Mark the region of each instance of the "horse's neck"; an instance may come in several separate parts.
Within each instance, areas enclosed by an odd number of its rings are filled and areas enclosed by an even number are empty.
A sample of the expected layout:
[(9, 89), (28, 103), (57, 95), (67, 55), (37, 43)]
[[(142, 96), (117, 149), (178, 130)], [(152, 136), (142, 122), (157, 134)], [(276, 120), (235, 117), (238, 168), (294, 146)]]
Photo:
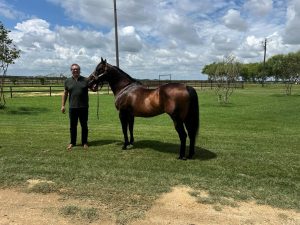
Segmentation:
[(123, 79), (123, 80), (116, 82), (109, 82), (109, 84), (115, 96), (119, 94), (122, 90), (128, 86), (134, 82), (132, 82), (126, 79)]
[(123, 89), (127, 87), (131, 84), (135, 83), (136, 81), (126, 73), (120, 69), (114, 66), (112, 66), (112, 70), (111, 71), (113, 74), (114, 79), (112, 80), (110, 80), (109, 84), (115, 96), (119, 94)]

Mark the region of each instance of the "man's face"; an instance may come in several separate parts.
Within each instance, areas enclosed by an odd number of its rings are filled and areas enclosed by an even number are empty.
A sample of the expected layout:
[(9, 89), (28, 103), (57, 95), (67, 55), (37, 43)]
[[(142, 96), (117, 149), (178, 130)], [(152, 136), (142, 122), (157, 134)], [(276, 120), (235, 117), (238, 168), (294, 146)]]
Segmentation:
[(73, 77), (77, 78), (78, 76), (79, 78), (80, 73), (80, 69), (77, 65), (73, 65), (71, 68), (71, 70)]

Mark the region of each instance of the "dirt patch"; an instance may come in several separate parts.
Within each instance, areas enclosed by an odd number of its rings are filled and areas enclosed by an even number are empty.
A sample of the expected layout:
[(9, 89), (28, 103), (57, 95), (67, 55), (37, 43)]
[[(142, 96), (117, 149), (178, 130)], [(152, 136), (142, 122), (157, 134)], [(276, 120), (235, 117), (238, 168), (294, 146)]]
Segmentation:
[[(239, 225), (243, 224), (260, 225), (300, 225), (300, 214), (290, 210), (282, 210), (273, 208), (269, 206), (258, 205), (253, 202), (249, 203), (238, 203), (238, 207), (223, 206), (217, 209), (214, 205), (208, 204), (201, 204), (190, 194), (193, 190), (186, 187), (176, 187), (171, 192), (164, 195), (156, 201), (152, 208), (147, 212), (145, 218), (135, 222), (131, 225), (165, 225), (169, 224), (174, 225), (218, 225), (222, 224)], [(203, 193), (204, 197), (208, 193)]]
[[(64, 199), (60, 196), (54, 193), (46, 194), (26, 193), (15, 190), (6, 189), (4, 190), (0, 190), (0, 225), (39, 225), (43, 224), (56, 225), (78, 225), (87, 224), (94, 225), (99, 224), (108, 225), (115, 224), (115, 221), (110, 213), (105, 212), (105, 206), (99, 205), (98, 203), (90, 201), (83, 201), (71, 199)], [(100, 217), (96, 219), (88, 217), (88, 212), (94, 212), (88, 209), (93, 209), (97, 211)], [(73, 209), (73, 213), (63, 214), (70, 209)], [(74, 213), (74, 208), (78, 211)]]
[[(169, 193), (163, 195), (156, 200), (152, 208), (146, 213), (145, 217), (130, 224), (135, 225), (164, 225), (168, 224), (175, 225), (193, 225), (229, 224), (233, 225), (238, 224), (257, 224), (280, 225), (284, 224), (289, 225), (300, 225), (300, 214), (291, 210), (286, 210), (276, 209), (269, 206), (258, 205), (254, 203), (238, 203), (238, 207), (222, 206), (221, 208), (217, 208), (210, 204), (202, 204), (196, 201), (198, 200), (189, 193), (193, 190), (186, 187), (176, 187)], [(86, 201), (70, 199), (64, 199), (60, 196), (53, 193), (47, 194), (25, 193), (15, 190), (6, 189), (0, 191), (0, 225), (30, 225), (51, 224), (60, 225), (95, 224), (112, 225), (116, 224), (114, 217), (107, 208), (99, 203), (87, 200)], [(60, 212), (62, 208), (69, 209), (67, 208), (80, 207), (80, 209), (87, 209), (91, 208), (96, 209), (100, 217), (93, 221), (76, 216), (64, 215)], [(30, 182), (30, 186), (37, 181)]]

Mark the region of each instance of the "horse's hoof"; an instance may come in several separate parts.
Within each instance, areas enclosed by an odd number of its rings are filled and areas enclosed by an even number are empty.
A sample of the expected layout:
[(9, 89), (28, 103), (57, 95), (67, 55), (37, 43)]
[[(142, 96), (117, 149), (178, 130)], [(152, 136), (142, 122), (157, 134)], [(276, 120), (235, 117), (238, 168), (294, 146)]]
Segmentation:
[(123, 146), (122, 149), (123, 150), (127, 150), (127, 146)]

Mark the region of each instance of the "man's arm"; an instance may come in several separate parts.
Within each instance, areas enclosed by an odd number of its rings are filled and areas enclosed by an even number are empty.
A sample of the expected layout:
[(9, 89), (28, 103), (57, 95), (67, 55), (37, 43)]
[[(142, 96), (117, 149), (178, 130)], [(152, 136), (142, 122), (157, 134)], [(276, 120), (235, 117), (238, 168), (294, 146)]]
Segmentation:
[(65, 104), (68, 97), (68, 91), (66, 90), (64, 90), (64, 92), (62, 96), (62, 104), (61, 109), (62, 113), (65, 113)]

